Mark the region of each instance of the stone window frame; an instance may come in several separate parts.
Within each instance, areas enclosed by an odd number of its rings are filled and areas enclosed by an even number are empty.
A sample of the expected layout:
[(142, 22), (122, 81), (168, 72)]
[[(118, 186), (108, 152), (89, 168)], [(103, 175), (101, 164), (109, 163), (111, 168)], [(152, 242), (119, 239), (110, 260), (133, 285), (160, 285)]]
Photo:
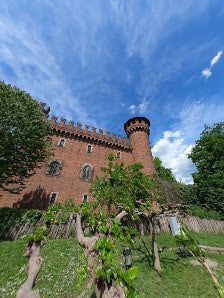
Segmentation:
[(121, 151), (117, 151), (116, 156), (119, 160), (121, 157)]
[[(93, 166), (89, 163), (84, 163), (81, 168), (80, 175), (80, 179), (83, 181), (92, 181), (93, 179), (94, 170)], [(88, 177), (86, 178), (83, 177), (83, 172), (85, 168), (86, 167), (89, 166), (90, 168), (90, 173)]]
[[(65, 147), (66, 141), (66, 139), (64, 138), (60, 138), (58, 143), (58, 147), (63, 147), (61, 148)], [(61, 145), (61, 142), (64, 141), (63, 145)]]
[[(47, 162), (46, 176), (47, 175), (52, 176), (56, 176), (60, 175), (60, 172), (62, 168), (62, 161), (60, 160), (54, 159)], [(53, 162), (57, 162), (59, 165), (57, 172), (53, 174), (50, 173), (50, 164)]]
[[(49, 197), (48, 204), (49, 205), (55, 204), (57, 202), (58, 196), (59, 193), (57, 192), (51, 192)], [(51, 202), (53, 194), (54, 195), (56, 195), (53, 202)]]
[(85, 203), (83, 202), (88, 202), (89, 198), (88, 194), (84, 193), (82, 197), (82, 202)]
[[(88, 153), (92, 153), (93, 151), (93, 146), (90, 144), (88, 144), (86, 148), (86, 152)], [(89, 149), (90, 147), (90, 151)]]

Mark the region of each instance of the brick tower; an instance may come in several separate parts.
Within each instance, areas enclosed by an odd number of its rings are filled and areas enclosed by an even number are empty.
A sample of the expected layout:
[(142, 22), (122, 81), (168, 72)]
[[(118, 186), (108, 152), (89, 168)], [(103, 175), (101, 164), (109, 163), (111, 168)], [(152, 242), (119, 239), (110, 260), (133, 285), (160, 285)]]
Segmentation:
[(132, 152), (134, 160), (134, 162), (141, 162), (144, 166), (144, 167), (143, 171), (147, 174), (151, 174), (155, 172), (155, 166), (154, 166), (152, 154), (149, 140), (150, 128), (149, 130), (150, 125), (150, 121), (146, 118), (144, 117), (136, 117), (129, 119), (124, 125), (124, 129), (130, 142), (130, 144), (132, 148)]

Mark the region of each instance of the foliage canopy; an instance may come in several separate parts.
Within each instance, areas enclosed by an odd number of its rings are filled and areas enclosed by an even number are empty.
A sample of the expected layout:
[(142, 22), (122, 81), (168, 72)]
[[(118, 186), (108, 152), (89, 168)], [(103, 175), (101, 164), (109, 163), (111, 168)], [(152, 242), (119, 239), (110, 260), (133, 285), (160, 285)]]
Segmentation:
[(215, 210), (219, 212), (224, 216), (224, 149), (224, 121), (219, 123), (215, 123), (212, 127), (206, 125), (201, 135), (200, 139), (196, 141), (196, 145), (193, 147), (192, 152), (188, 155), (196, 165), (197, 172), (193, 173), (194, 182), (196, 183), (197, 187), (197, 196), (199, 201), (201, 205), (208, 209)]
[[(119, 288), (119, 284), (121, 283), (125, 292), (128, 297), (134, 297), (135, 290), (132, 282), (138, 273), (138, 268), (134, 267), (130, 268), (126, 271), (118, 264), (116, 260), (118, 256), (115, 247), (116, 241), (123, 241), (128, 244), (132, 241), (132, 237), (136, 234), (136, 230), (132, 227), (131, 220), (135, 219), (139, 219), (139, 215), (145, 212), (149, 212), (153, 210), (152, 206), (153, 194), (150, 190), (152, 187), (152, 183), (147, 175), (142, 172), (143, 166), (140, 162), (128, 166), (124, 166), (124, 162), (118, 162), (116, 157), (109, 153), (108, 158), (108, 166), (100, 169), (105, 173), (104, 177), (98, 177), (92, 182), (92, 186), (90, 193), (96, 200), (91, 203), (84, 203), (81, 209), (82, 219), (89, 229), (89, 233), (95, 236), (89, 238), (87, 237), (82, 238), (81, 233), (77, 232), (79, 242), (82, 243), (91, 241), (94, 252), (94, 257), (97, 256), (97, 269), (95, 273), (97, 286), (104, 284), (106, 288), (114, 285)], [(127, 225), (121, 220), (124, 216), (129, 219)], [(89, 251), (88, 263), (91, 263), (92, 253), (93, 252)], [(76, 221), (76, 230), (79, 231), (79, 228)]]
[[(44, 115), (38, 102), (32, 98), (29, 94), (17, 88), (0, 81), (0, 187), (6, 190), (17, 191), (21, 189), (22, 182), (38, 167), (40, 163), (44, 161), (49, 156), (49, 152), (51, 128), (50, 123), (44, 120)], [(12, 184), (14, 185), (12, 189)]]
[(169, 168), (167, 168), (162, 165), (162, 161), (158, 158), (160, 157), (154, 157), (154, 159), (153, 159), (156, 171), (159, 177), (167, 181), (172, 182), (176, 182), (176, 180), (172, 173), (172, 170)]

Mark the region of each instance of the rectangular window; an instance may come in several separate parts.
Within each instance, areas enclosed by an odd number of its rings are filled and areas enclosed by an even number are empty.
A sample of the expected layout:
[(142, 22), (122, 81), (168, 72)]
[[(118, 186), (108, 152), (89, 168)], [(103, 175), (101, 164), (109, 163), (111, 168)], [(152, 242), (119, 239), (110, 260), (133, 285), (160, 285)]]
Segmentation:
[(83, 202), (88, 202), (88, 196), (89, 195), (85, 194), (83, 196)]
[(90, 153), (92, 152), (92, 147), (93, 146), (89, 145), (87, 147), (87, 152)]
[(48, 204), (50, 205), (56, 203), (57, 197), (58, 197), (58, 193), (57, 192), (53, 192), (50, 194), (49, 203)]

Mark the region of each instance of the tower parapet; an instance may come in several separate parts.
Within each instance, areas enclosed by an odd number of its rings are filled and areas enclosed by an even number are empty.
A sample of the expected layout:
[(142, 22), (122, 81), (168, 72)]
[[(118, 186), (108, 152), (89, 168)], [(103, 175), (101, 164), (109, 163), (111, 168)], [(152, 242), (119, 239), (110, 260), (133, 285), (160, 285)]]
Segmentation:
[(136, 117), (129, 119), (124, 125), (124, 129), (129, 139), (130, 144), (132, 148), (132, 153), (134, 158), (134, 162), (141, 162), (144, 166), (144, 167), (143, 171), (147, 174), (152, 174), (155, 172), (155, 168), (152, 155), (151, 148), (149, 140), (150, 128), (150, 122), (147, 118), (143, 117)]
[(77, 126), (74, 126), (74, 121), (69, 121), (69, 122), (68, 126), (66, 123), (66, 119), (62, 118), (61, 117), (60, 122), (57, 122), (58, 118), (59, 117), (52, 116), (50, 120), (51, 125), (52, 123), (53, 131), (56, 133), (60, 135), (67, 135), (72, 138), (80, 139), (84, 141), (97, 143), (100, 144), (114, 148), (117, 148), (118, 150), (122, 149), (126, 151), (131, 151), (131, 147), (125, 136), (122, 140), (121, 135), (116, 136), (113, 132), (110, 137), (110, 132), (105, 131), (107, 132), (103, 135), (103, 131), (101, 128), (97, 133), (97, 129), (93, 126), (91, 132), (88, 125), (85, 125), (84, 129), (82, 129), (82, 124), (77, 122)]

